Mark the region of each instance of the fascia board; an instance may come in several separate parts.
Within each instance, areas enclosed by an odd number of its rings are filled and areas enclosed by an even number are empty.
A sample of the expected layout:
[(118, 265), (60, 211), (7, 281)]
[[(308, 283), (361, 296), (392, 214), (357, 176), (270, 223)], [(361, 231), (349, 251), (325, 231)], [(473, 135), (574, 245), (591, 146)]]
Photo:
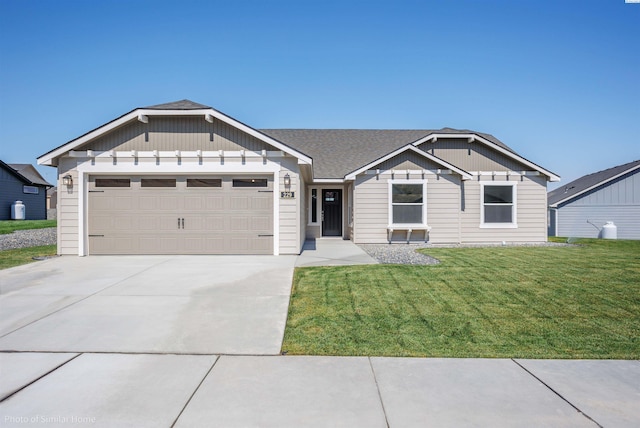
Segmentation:
[(473, 133), (451, 133), (443, 134), (433, 133), (418, 140), (412, 143), (415, 147), (431, 140), (434, 138), (438, 139), (453, 138), (472, 138), (481, 142), (495, 150), (503, 154), (540, 172), (548, 177), (549, 181), (554, 182), (560, 181), (560, 177), (553, 173), (514, 153), (501, 147), (481, 136)]
[(107, 133), (120, 126), (137, 119), (139, 115), (150, 116), (197, 116), (209, 114), (224, 122), (241, 130), (307, 163), (312, 165), (312, 160), (308, 157), (238, 121), (213, 109), (172, 110), (136, 109), (94, 130), (59, 147), (48, 153), (37, 158), (38, 165), (53, 165), (53, 160), (61, 155), (82, 145), (91, 140)]
[(640, 169), (640, 164), (633, 167), (611, 177), (601, 181), (577, 193), (567, 197), (548, 206), (552, 208), (557, 208), (561, 204), (565, 202), (578, 197), (592, 190), (602, 186), (622, 176), (630, 173), (636, 170)]
[(354, 180), (356, 176), (374, 167), (379, 164), (396, 156), (408, 150), (412, 151), (423, 157), (454, 171), (459, 174), (465, 179), (468, 180), (473, 178), (471, 174), (439, 158), (417, 148), (410, 144), (398, 149), (373, 162), (372, 162), (345, 176), (345, 180)]

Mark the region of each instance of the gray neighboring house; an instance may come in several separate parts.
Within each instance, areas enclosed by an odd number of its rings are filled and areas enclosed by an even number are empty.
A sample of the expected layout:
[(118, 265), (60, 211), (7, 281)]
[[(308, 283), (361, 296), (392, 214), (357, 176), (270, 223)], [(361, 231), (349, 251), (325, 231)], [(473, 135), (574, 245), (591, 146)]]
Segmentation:
[(480, 242), (542, 242), (547, 240), (547, 182), (560, 180), (558, 176), (525, 158), (490, 134), (461, 129), (411, 130), (297, 129), (256, 129), (213, 108), (186, 100), (135, 109), (40, 156), (37, 163), (58, 168), (58, 254), (299, 254), (306, 239), (332, 237), (360, 243), (412, 242), (449, 243)]
[(549, 236), (594, 238), (601, 237), (602, 226), (608, 221), (612, 221), (617, 227), (617, 239), (640, 239), (640, 159), (632, 162), (587, 175), (549, 192), (548, 196), (549, 212)]
[(47, 188), (53, 187), (38, 172), (32, 164), (8, 164), (0, 160), (0, 220), (7, 220), (11, 219), (11, 207), (14, 202), (19, 200), (23, 202), (25, 206), (25, 214), (26, 220), (43, 220), (47, 218), (46, 198)]

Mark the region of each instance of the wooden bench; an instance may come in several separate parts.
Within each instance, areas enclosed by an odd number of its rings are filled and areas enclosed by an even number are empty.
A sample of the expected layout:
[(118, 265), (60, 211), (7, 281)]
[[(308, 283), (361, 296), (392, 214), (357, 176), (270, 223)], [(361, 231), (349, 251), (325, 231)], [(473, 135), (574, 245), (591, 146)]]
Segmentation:
[(388, 232), (388, 240), (390, 244), (392, 241), (392, 236), (394, 231), (406, 231), (406, 235), (407, 243), (411, 242), (410, 241), (412, 232), (417, 230), (418, 231), (424, 231), (424, 241), (427, 242), (428, 240), (428, 235), (431, 228), (430, 226), (422, 225), (405, 225), (407, 226), (399, 225), (395, 225), (393, 226), (388, 226), (387, 230)]

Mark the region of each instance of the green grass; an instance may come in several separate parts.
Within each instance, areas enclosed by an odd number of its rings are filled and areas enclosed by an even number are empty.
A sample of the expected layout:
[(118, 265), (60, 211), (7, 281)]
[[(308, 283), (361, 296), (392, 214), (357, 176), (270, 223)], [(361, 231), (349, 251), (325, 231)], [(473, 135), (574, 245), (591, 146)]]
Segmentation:
[(43, 228), (56, 227), (58, 221), (54, 220), (6, 220), (4, 221), (0, 221), (0, 234), (7, 234), (11, 233), (16, 230), (38, 229)]
[(297, 268), (295, 272), (290, 306), (282, 351), (292, 354), (446, 357), (559, 358), (640, 359), (640, 241), (578, 240), (579, 246), (563, 247), (513, 247), (428, 249), (426, 253), (441, 260), (441, 264), (432, 266), (389, 265)]
[(56, 245), (49, 245), (45, 246), (40, 246), (17, 249), (0, 251), (0, 270), (25, 264), (34, 262), (33, 257), (52, 256), (56, 254), (57, 249)]

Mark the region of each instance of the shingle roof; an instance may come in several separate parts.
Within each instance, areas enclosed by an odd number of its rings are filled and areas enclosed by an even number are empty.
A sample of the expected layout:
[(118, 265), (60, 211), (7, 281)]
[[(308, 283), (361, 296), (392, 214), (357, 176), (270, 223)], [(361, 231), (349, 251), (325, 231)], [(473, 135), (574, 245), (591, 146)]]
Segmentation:
[(211, 107), (197, 103), (187, 99), (181, 100), (167, 103), (144, 107), (145, 109), (160, 110), (188, 110), (207, 109), (211, 108)]
[(628, 163), (590, 174), (581, 177), (571, 182), (548, 193), (548, 205), (554, 205), (578, 195), (590, 189), (601, 185), (618, 176), (622, 175), (635, 168), (640, 168), (640, 160), (636, 160)]
[(28, 184), (37, 185), (50, 186), (54, 186), (47, 182), (31, 164), (7, 164), (1, 161), (0, 162), (3, 164), (12, 169), (16, 176), (20, 177), (24, 181)]
[(313, 158), (314, 162), (314, 178), (343, 178), (349, 173), (380, 158), (401, 147), (414, 142), (432, 133), (446, 134), (474, 133), (514, 153), (510, 148), (491, 135), (468, 130), (460, 130), (449, 128), (444, 128), (437, 130), (372, 130), (350, 129), (260, 129), (259, 131)]

